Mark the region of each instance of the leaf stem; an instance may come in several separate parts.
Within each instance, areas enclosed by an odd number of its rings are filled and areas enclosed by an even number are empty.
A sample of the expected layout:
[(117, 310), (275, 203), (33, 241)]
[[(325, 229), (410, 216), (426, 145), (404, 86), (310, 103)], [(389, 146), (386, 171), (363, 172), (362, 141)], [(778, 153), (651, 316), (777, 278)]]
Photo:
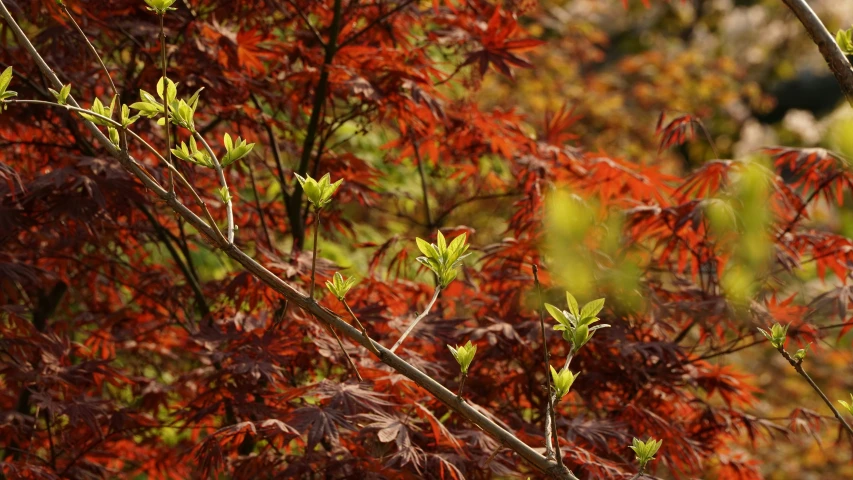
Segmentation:
[(456, 398), (461, 401), (465, 401), (462, 398), (464, 387), (468, 375), (467, 372), (461, 374), (461, 378), (459, 387), (457, 393)]
[(325, 325), (329, 331), (335, 338), (342, 352), (345, 356), (349, 364), (359, 381), (364, 381), (356, 365), (353, 360), (349, 354), (346, 350), (340, 338), (331, 325), (320, 322), (320, 323)]
[(111, 75), (101, 57), (82, 29), (76, 21), (64, 3), (61, 3), (62, 8), (67, 16), (81, 36), (102, 67), (107, 77), (116, 96), (120, 94), (119, 93), (111, 77)]
[[(167, 144), (166, 157), (171, 161), (172, 157), (171, 148), (171, 125), (169, 117), (169, 101), (167, 75), (167, 60), (166, 37), (164, 27), (164, 14), (160, 14), (160, 35), (162, 66), (162, 74), (164, 90), (164, 97), (163, 101), (164, 107), (166, 136)], [(175, 193), (173, 174), (170, 169), (168, 185), (170, 195)], [(229, 231), (229, 242), (233, 241), (233, 237)]]
[(365, 327), (364, 326), (357, 317), (352, 310), (345, 299), (340, 299), (341, 302), (356, 324), (361, 331), (366, 342), (369, 350), (377, 356), (381, 356), (380, 352), (376, 347), (373, 342), (369, 337)]
[[(228, 186), (225, 178), (223, 169), (218, 159), (205, 139), (198, 131), (192, 131), (193, 135), (201, 142), (211, 158), (221, 186), (227, 190)], [(233, 212), (233, 204), (230, 197), (226, 203), (225, 201), (227, 221), (227, 239), (228, 243), (233, 243), (235, 230)]]
[(431, 300), (428, 304), (425, 309), (421, 314), (417, 316), (393, 346), (390, 350), (393, 354), (420, 321), (428, 314), (436, 301), (441, 291), (441, 285), (436, 286), (433, 296)]

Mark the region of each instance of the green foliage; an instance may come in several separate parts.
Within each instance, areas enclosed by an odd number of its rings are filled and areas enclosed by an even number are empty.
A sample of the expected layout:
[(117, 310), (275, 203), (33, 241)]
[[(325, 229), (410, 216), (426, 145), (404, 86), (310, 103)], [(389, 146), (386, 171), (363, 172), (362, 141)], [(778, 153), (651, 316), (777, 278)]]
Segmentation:
[(13, 70), (11, 66), (5, 69), (0, 76), (0, 102), (2, 102), (17, 95), (16, 92), (7, 90), (7, 89), (11, 82), (13, 74)]
[(175, 3), (176, 0), (145, 0), (145, 3), (149, 6), (149, 10), (153, 11), (159, 15), (165, 15), (166, 12), (170, 10), (175, 10), (175, 8), (171, 6)]
[(800, 361), (804, 360), (807, 354), (810, 345), (811, 344), (807, 345), (805, 349), (798, 349), (797, 351), (793, 356), (794, 360)]
[(448, 245), (443, 234), (439, 231), (437, 234), (437, 244), (431, 244), (420, 238), (416, 238), (416, 240), (419, 250), (425, 255), (417, 258), (419, 262), (426, 266), (436, 274), (441, 288), (444, 289), (455, 279), (458, 273), (458, 268), (461, 264), (463, 259), (471, 254), (466, 252), (470, 245), (466, 244), (466, 235), (462, 234), (458, 236)]
[(209, 168), (214, 168), (213, 162), (209, 154), (204, 150), (199, 150), (194, 137), (190, 137), (188, 146), (186, 143), (182, 142), (179, 148), (175, 148), (170, 151), (178, 158), (185, 161)]
[(228, 203), (233, 199), (227, 186), (223, 186), (217, 190), (218, 195), (222, 202), (227, 204)]
[(463, 346), (456, 346), (455, 348), (449, 345), (447, 346), (458, 363), (462, 374), (467, 374), (470, 366), (477, 351), (477, 345), (472, 344), (470, 340)]
[[(782, 347), (785, 343), (788, 326), (787, 325), (783, 327), (779, 323), (775, 323), (771, 328), (769, 332), (761, 328), (757, 328), (771, 343), (774, 347), (778, 349)], [(805, 356), (805, 353), (802, 354)]]
[(244, 157), (250, 153), (255, 145), (254, 143), (248, 144), (242, 138), (237, 137), (236, 142), (233, 142), (230, 136), (227, 132), (224, 136), (224, 143), (227, 154), (221, 158), (221, 166), (225, 167)]
[(850, 395), (851, 399), (849, 403), (843, 400), (838, 400), (838, 404), (839, 402), (852, 416), (853, 414), (853, 394)]
[(845, 55), (853, 55), (853, 28), (845, 30), (840, 30), (836, 33), (835, 40), (839, 47)]
[(637, 461), (641, 470), (644, 470), (648, 462), (655, 458), (654, 456), (658, 451), (662, 444), (662, 440), (655, 440), (650, 437), (644, 442), (634, 437), (630, 448), (635, 452)]
[(294, 173), (310, 202), (317, 209), (321, 209), (330, 202), (332, 197), (344, 180), (341, 179), (334, 183), (331, 183), (330, 174), (326, 174), (318, 181), (314, 180), (309, 174), (303, 177), (296, 173)]
[[(199, 96), (204, 87), (200, 88), (187, 100), (177, 98), (177, 88), (178, 84), (167, 78), (161, 77), (157, 85), (157, 94), (163, 102), (168, 102), (170, 121), (174, 124), (186, 129), (194, 133), (194, 115), (198, 105)], [(149, 118), (157, 117), (165, 112), (165, 106), (156, 100), (154, 96), (144, 90), (140, 90), (140, 101), (134, 103), (129, 106), (139, 111), (139, 115)], [(159, 118), (158, 125), (165, 125), (165, 119)]]
[(567, 368), (564, 368), (557, 372), (552, 365), (550, 368), (552, 379), (552, 383), (558, 399), (562, 399), (569, 391), (574, 382), (581, 372), (574, 374)]
[(333, 277), (333, 281), (325, 281), (328, 290), (339, 300), (343, 300), (348, 292), (356, 283), (356, 279), (353, 277), (346, 279), (342, 276), (340, 272), (336, 272)]
[(51, 88), (47, 89), (53, 94), (57, 101), (61, 105), (67, 105), (67, 99), (70, 93), (71, 84), (67, 84), (62, 87), (58, 92)]
[(572, 294), (566, 291), (567, 303), (570, 311), (564, 311), (553, 305), (546, 303), (545, 308), (558, 323), (553, 330), (563, 331), (563, 338), (572, 344), (572, 353), (576, 352), (591, 339), (596, 330), (609, 327), (609, 324), (589, 326), (600, 320), (597, 316), (604, 306), (605, 299), (601, 298), (588, 302), (581, 310), (577, 301)]
[(114, 110), (116, 99), (114, 96), (109, 107), (104, 106), (102, 102), (97, 97), (89, 110), (98, 115), (92, 115), (84, 113), (79, 114), (86, 119), (97, 125), (109, 127), (113, 125), (113, 124), (104, 118), (100, 117), (112, 118), (112, 114)]

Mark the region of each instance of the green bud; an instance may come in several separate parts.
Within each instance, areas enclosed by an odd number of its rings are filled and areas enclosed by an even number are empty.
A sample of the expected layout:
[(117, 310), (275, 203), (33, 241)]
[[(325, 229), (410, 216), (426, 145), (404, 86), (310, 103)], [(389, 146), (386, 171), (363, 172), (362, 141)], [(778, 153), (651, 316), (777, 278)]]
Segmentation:
[(770, 332), (760, 328), (757, 329), (768, 339), (769, 339), (774, 348), (778, 349), (782, 347), (785, 343), (788, 326), (787, 325), (783, 327), (778, 323), (776, 323), (771, 327)]
[(573, 374), (567, 367), (557, 372), (552, 365), (550, 369), (552, 377), (552, 382), (558, 399), (563, 398), (569, 391), (574, 382), (581, 372)]
[(71, 83), (63, 86), (59, 92), (53, 89), (49, 88), (48, 90), (53, 94), (57, 101), (61, 105), (67, 105), (67, 98), (70, 93)]
[(477, 346), (472, 344), (470, 340), (462, 347), (457, 345), (455, 348), (448, 345), (448, 347), (456, 360), (460, 366), (461, 373), (467, 374), (470, 365), (477, 351)]
[(17, 93), (13, 91), (8, 91), (7, 89), (11, 82), (13, 75), (13, 70), (11, 66), (5, 69), (0, 75), (0, 104), (4, 101), (17, 95)]
[(416, 242), (419, 249), (425, 256), (417, 257), (417, 261), (426, 266), (435, 273), (439, 280), (440, 287), (445, 288), (455, 279), (458, 273), (458, 267), (462, 264), (462, 260), (471, 253), (466, 253), (470, 245), (466, 244), (466, 235), (464, 234), (458, 236), (448, 244), (440, 230), (437, 234), (437, 244), (431, 244), (421, 238), (416, 238)]
[(648, 462), (655, 458), (654, 456), (658, 451), (662, 444), (662, 440), (655, 441), (651, 436), (647, 441), (643, 442), (636, 438), (634, 438), (631, 446), (629, 447), (635, 452), (637, 461), (641, 470), (645, 469)]
[(303, 177), (296, 173), (294, 173), (309, 201), (314, 205), (315, 209), (321, 209), (330, 202), (332, 197), (343, 181), (343, 179), (339, 180), (335, 183), (331, 183), (329, 173), (325, 174), (319, 181), (314, 180), (309, 174)]
[(348, 291), (356, 284), (356, 279), (352, 277), (345, 279), (339, 272), (335, 272), (332, 282), (327, 281), (325, 282), (328, 290), (337, 298), (343, 301)]

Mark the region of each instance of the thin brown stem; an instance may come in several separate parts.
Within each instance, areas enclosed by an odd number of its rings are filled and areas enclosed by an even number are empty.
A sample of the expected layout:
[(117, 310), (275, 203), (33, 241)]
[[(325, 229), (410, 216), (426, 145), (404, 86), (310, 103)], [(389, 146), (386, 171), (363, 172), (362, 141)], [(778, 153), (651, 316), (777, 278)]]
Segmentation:
[(106, 75), (116, 96), (120, 94), (119, 93), (111, 77), (110, 73), (101, 57), (82, 29), (76, 21), (64, 3), (61, 4), (63, 10), (85, 42), (100, 64)]
[(412, 132), (410, 136), (415, 154), (415, 156), (419, 173), (422, 192), (424, 205), (425, 215), (427, 223), (427, 228), (431, 230), (434, 226), (429, 203), (429, 198), (425, 172), (422, 159), (419, 150), (419, 146)]
[(853, 440), (853, 428), (850, 426), (817, 384), (812, 379), (805, 371), (802, 366), (802, 360), (796, 360), (781, 346), (776, 349), (782, 354), (782, 355), (792, 366), (809, 384), (818, 394), (824, 402), (829, 408)]
[(316, 267), (316, 263), (318, 248), (318, 243), (320, 224), (320, 219), (321, 217), (319, 209), (315, 209), (314, 222), (314, 236), (313, 249), (311, 273), (311, 280), (309, 294), (309, 298), (314, 299)]
[(361, 331), (365, 340), (368, 349), (377, 356), (380, 356), (380, 352), (369, 337), (365, 327), (364, 326), (357, 317), (352, 310), (345, 299), (339, 299), (353, 320)]
[(463, 401), (464, 401), (462, 397), (464, 389), (464, 386), (468, 375), (467, 372), (461, 374), (461, 378), (459, 387), (456, 396), (458, 400)]
[(324, 324), (332, 335), (333, 335), (341, 350), (359, 381), (364, 381), (356, 365), (344, 346), (340, 338), (331, 325)]
[(252, 167), (251, 162), (246, 162), (246, 166), (248, 170), (251, 185), (256, 206), (263, 231), (268, 245), (271, 250), (273, 250), (274, 246), (268, 229), (266, 223), (264, 212), (260, 200)]
[(547, 344), (544, 317), (544, 301), (538, 276), (538, 266), (534, 264), (533, 267), (534, 282), (538, 295), (538, 302), (537, 309), (539, 317), (542, 340), (545, 374), (547, 389), (547, 401), (545, 421), (546, 458), (553, 458), (555, 454), (552, 441), (554, 425), (554, 410), (553, 397), (551, 391), (550, 354)]

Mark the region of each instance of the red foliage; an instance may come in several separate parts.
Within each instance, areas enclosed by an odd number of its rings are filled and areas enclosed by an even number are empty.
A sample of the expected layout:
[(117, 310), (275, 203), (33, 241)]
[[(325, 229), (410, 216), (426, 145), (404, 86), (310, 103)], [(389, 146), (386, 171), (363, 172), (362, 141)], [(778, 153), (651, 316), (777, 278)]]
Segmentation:
[[(713, 462), (722, 478), (760, 478), (755, 460), (729, 448), (742, 433), (769, 435), (781, 429), (749, 414), (756, 391), (748, 375), (707, 361), (757, 337), (755, 328), (818, 309), (833, 315), (805, 317), (794, 329), (811, 342), (823, 333), (815, 324), (827, 317), (845, 317), (853, 299), (845, 285), (853, 262), (850, 239), (806, 227), (807, 208), (818, 196), (838, 203), (853, 177), (829, 152), (773, 149), (781, 175), (772, 179), (774, 275), (814, 261), (822, 278), (834, 273), (841, 284), (806, 305), (775, 299), (786, 294), (778, 284), (766, 281), (746, 320), (733, 315), (718, 279), (729, 254), (717, 245), (705, 222), (703, 203), (722, 194), (740, 162), (717, 159), (679, 179), (661, 169), (572, 145), (572, 126), (581, 121), (565, 108), (547, 118), (538, 140), (530, 138), (517, 112), (483, 110), (472, 100), (451, 98), (445, 86), (477, 88), (471, 77), (528, 66), (520, 53), (541, 43), (526, 36), (513, 11), (484, 0), (435, 2), (432, 8), (405, 1), (344, 2), (337, 50), (326, 57), (334, 14), (332, 1), (205, 0), (191, 10), (183, 3), (166, 17), (171, 73), (184, 92), (206, 87), (196, 124), (214, 139), (229, 131), (265, 147), (229, 173), (237, 198), (238, 243), (285, 280), (307, 289), (312, 254), (300, 250), (309, 220), (291, 179), (303, 157), (309, 173), (345, 179), (333, 209), (323, 218), (323, 237), (371, 253), (370, 271), (347, 299), (374, 339), (388, 346), (431, 295), (431, 285), (410, 280), (414, 235), (468, 232), (483, 261), (469, 266), (403, 348), (403, 356), (421, 370), (454, 386), (455, 363), (445, 346), (469, 338), (481, 348), (465, 387), (469, 400), (532, 446), (543, 445), (544, 379), (538, 317), (533, 305), (531, 264), (545, 263), (540, 250), (544, 196), (553, 187), (571, 187), (577, 195), (625, 217), (621, 254), (636, 257), (644, 309), (631, 313), (608, 307), (602, 317), (613, 327), (601, 331), (572, 363), (583, 374), (559, 410), (558, 430), (566, 463), (583, 478), (621, 478), (636, 470), (626, 448), (632, 436), (664, 438), (660, 465), (679, 477), (697, 476)], [(409, 380), (347, 342), (365, 382), (355, 383), (330, 332), (249, 274), (205, 263), (218, 253), (97, 148), (68, 111), (15, 107), (0, 118), (0, 246), (0, 431), (3, 473), (19, 478), (206, 477), (225, 470), (236, 478), (303, 478), (318, 474), (338, 478), (477, 478), (536, 474), (532, 468)], [(158, 19), (138, 0), (115, 0), (108, 7), (73, 10), (86, 32), (111, 51), (105, 57), (122, 97), (128, 100), (158, 79)], [(17, 2), (41, 30), (34, 43), (79, 97), (112, 94), (102, 71), (53, 1)], [(389, 172), (407, 167), (421, 161), (430, 174), (432, 217), (400, 209)], [(499, 203), (506, 223), (503, 239), (485, 245), (456, 212), (468, 204)], [(11, 41), (0, 60), (14, 66), (19, 96), (51, 100), (26, 52)], [(351, 132), (383, 131), (385, 159), (361, 158), (341, 140)], [(693, 117), (681, 116), (661, 129), (663, 148), (692, 139)], [(181, 166), (211, 207), (219, 205), (214, 174)], [(822, 425), (804, 410), (791, 418), (790, 428), (816, 430)], [(363, 223), (389, 235), (384, 243), (366, 242), (356, 234)], [(166, 172), (136, 144), (133, 152), (160, 181)], [(163, 145), (160, 128), (140, 121), (139, 133), (152, 144)], [(439, 45), (458, 54), (450, 68), (429, 51)], [(318, 282), (330, 278), (336, 267), (331, 261), (319, 261)], [(404, 222), (410, 237), (395, 236), (390, 222)], [(566, 354), (556, 335), (550, 335), (552, 354)], [(595, 258), (603, 272), (617, 271), (611, 260)], [(320, 116), (314, 139), (307, 135), (313, 114)], [(555, 284), (544, 294), (558, 300), (563, 290)], [(486, 167), (497, 157), (507, 174)], [(320, 303), (341, 310), (328, 294)]]

